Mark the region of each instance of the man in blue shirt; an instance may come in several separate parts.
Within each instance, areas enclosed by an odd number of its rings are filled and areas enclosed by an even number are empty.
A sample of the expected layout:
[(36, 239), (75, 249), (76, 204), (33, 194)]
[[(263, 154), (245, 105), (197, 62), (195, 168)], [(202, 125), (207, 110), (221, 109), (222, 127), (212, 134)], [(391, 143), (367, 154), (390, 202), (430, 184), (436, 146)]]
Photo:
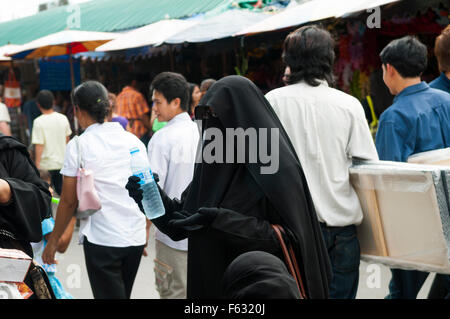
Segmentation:
[[(392, 105), (381, 115), (376, 140), (376, 145), (380, 160), (407, 162), (409, 155), (441, 148), (450, 147), (450, 95), (442, 91), (430, 88), (428, 84), (422, 81), (420, 77), (427, 65), (427, 47), (414, 37), (408, 36), (393, 41), (386, 46), (380, 54), (383, 72), (383, 79), (392, 94), (396, 96)], [(390, 294), (386, 297), (391, 299), (404, 298), (416, 298), (419, 291), (428, 274), (426, 272), (392, 269), (392, 278), (389, 286)]]
[[(432, 81), (429, 85), (434, 88), (450, 93), (450, 26), (449, 24), (436, 39), (434, 52), (436, 56), (441, 73), (439, 77)], [(440, 298), (450, 299), (450, 275), (437, 274), (430, 289), (428, 296), (428, 299), (442, 299)]]

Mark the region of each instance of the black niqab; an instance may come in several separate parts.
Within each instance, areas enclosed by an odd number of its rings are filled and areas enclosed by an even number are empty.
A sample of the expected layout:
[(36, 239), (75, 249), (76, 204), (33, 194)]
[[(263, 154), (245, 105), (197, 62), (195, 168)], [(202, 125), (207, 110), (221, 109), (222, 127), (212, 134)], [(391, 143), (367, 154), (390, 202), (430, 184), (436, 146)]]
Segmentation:
[[(219, 207), (234, 210), (244, 215), (256, 217), (271, 224), (280, 223), (294, 235), (296, 243), (296, 254), (309, 298), (327, 298), (331, 271), (330, 263), (314, 207), (303, 171), (294, 149), (281, 123), (269, 103), (259, 89), (248, 79), (238, 76), (228, 76), (214, 83), (201, 100), (199, 106), (209, 106), (219, 118), (211, 118), (203, 121), (203, 129), (217, 126), (223, 133), (225, 128), (241, 128), (245, 130), (249, 128), (266, 128), (269, 137), (267, 140), (269, 152), (276, 151), (270, 149), (271, 129), (277, 129), (279, 133), (279, 169), (273, 174), (261, 174), (261, 168), (267, 166), (258, 159), (257, 163), (236, 164), (218, 163), (198, 163), (195, 167), (193, 180), (187, 192), (183, 208), (193, 215), (199, 207)], [(189, 237), (189, 249), (188, 272), (194, 267), (200, 273), (210, 271), (201, 262), (193, 261), (193, 258), (204, 258), (204, 251), (221, 249), (222, 255), (217, 254), (217, 258), (222, 258), (222, 269), (217, 269), (217, 274), (222, 273), (227, 265), (237, 256), (235, 251), (231, 253), (228, 246), (216, 247), (221, 238), (212, 236), (208, 240), (205, 232), (201, 231)], [(195, 278), (188, 276), (188, 298), (190, 289), (197, 292), (190, 295), (202, 296), (201, 291), (206, 290), (210, 282), (198, 283)], [(234, 221), (232, 221), (216, 221), (226, 227)], [(201, 252), (197, 251), (202, 245), (205, 250)], [(252, 245), (246, 250), (256, 250)], [(247, 160), (249, 149), (246, 144)], [(197, 256), (191, 258), (191, 252)], [(242, 245), (247, 245), (244, 238)]]
[(277, 257), (271, 254), (260, 251), (251, 251), (243, 254), (239, 256), (229, 265), (224, 274), (222, 281), (223, 297), (227, 299), (299, 299), (300, 296), (298, 288), (294, 279), (289, 273), (284, 263)]

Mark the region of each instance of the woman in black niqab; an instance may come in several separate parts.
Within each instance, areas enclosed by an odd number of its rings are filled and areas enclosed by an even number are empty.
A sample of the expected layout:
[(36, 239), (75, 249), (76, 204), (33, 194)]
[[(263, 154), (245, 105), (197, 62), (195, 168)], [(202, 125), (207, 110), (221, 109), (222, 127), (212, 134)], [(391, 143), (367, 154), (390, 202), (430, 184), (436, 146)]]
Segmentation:
[[(330, 264), (313, 204), (302, 169), (293, 147), (287, 135), (272, 108), (259, 89), (248, 79), (238, 76), (228, 76), (216, 82), (201, 100), (197, 111), (210, 107), (210, 116), (202, 121), (202, 133), (211, 128), (221, 130), (228, 143), (231, 139), (230, 132), (225, 128), (260, 129), (267, 129), (267, 154), (276, 154), (278, 161), (278, 170), (270, 174), (262, 174), (261, 169), (267, 166), (259, 157), (256, 163), (249, 161), (251, 148), (246, 142), (245, 149), (245, 163), (226, 163), (227, 147), (223, 147), (223, 164), (219, 161), (209, 163), (205, 161), (195, 164), (193, 180), (182, 196), (181, 201), (169, 199), (161, 189), (161, 194), (167, 213), (162, 217), (152, 220), (159, 229), (176, 241), (188, 237), (188, 265), (187, 298), (219, 298), (221, 291), (220, 282), (226, 268), (236, 257), (245, 252), (258, 250), (267, 252), (283, 258), (279, 242), (270, 224), (281, 224), (287, 231), (294, 247), (308, 298), (327, 298), (330, 275)], [(209, 142), (205, 140), (197, 152), (197, 156), (202, 155)], [(271, 149), (273, 133), (278, 142), (278, 148)]]
[(240, 255), (234, 260), (231, 263), (227, 268), (222, 279), (222, 296), (226, 299), (299, 299), (300, 295), (294, 278), (291, 276), (282, 260), (271, 254), (260, 251), (252, 251)]

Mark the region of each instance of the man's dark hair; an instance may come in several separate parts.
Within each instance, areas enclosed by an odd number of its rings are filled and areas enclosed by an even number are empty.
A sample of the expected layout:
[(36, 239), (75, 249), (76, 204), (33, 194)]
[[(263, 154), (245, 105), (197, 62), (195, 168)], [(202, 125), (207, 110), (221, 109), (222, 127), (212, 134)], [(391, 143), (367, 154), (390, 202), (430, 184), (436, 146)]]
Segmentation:
[(54, 101), (54, 96), (52, 92), (48, 90), (42, 90), (38, 93), (37, 98), (37, 102), (40, 106), (42, 108), (46, 110), (52, 109)]
[(127, 72), (123, 77), (123, 85), (125, 86), (130, 85), (135, 81), (139, 82), (138, 77), (135, 73), (131, 72)]
[(285, 39), (284, 44), (282, 57), (284, 62), (290, 68), (291, 73), (288, 77), (287, 84), (292, 84), (303, 81), (312, 86), (317, 86), (320, 84), (317, 80), (326, 80), (330, 86), (334, 83), (333, 74), (333, 66), (335, 57), (334, 48), (334, 41), (329, 32), (316, 26), (304, 26), (290, 33)]
[(170, 72), (162, 72), (155, 77), (152, 82), (150, 86), (150, 97), (152, 94), (153, 90), (156, 90), (164, 96), (169, 103), (176, 98), (180, 98), (180, 108), (184, 111), (188, 111), (190, 98), (189, 97), (189, 85), (184, 76), (178, 73)]
[(389, 64), (392, 65), (403, 78), (412, 78), (420, 76), (425, 70), (427, 66), (427, 47), (416, 38), (411, 36), (406, 36), (392, 41), (381, 51), (380, 55), (381, 61), (383, 65)]

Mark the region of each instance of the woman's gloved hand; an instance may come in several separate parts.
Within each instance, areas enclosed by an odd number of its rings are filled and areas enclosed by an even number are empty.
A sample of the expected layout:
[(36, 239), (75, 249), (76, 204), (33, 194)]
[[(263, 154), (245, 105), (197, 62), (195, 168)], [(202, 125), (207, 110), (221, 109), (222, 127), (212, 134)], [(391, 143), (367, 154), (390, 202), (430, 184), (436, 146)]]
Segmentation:
[(209, 208), (203, 207), (198, 209), (198, 212), (190, 216), (187, 212), (174, 212), (173, 216), (174, 218), (169, 221), (169, 225), (173, 227), (181, 228), (188, 231), (192, 231), (199, 230), (210, 225), (214, 221), (218, 214), (226, 213), (230, 210), (218, 208)]
[[(128, 181), (125, 187), (128, 191), (130, 197), (134, 199), (134, 200), (138, 205), (141, 211), (141, 212), (145, 213), (142, 205), (143, 195), (143, 191), (139, 182), (142, 180), (138, 177), (133, 175), (128, 178)], [(153, 175), (156, 182), (159, 182), (159, 177), (155, 172)]]

